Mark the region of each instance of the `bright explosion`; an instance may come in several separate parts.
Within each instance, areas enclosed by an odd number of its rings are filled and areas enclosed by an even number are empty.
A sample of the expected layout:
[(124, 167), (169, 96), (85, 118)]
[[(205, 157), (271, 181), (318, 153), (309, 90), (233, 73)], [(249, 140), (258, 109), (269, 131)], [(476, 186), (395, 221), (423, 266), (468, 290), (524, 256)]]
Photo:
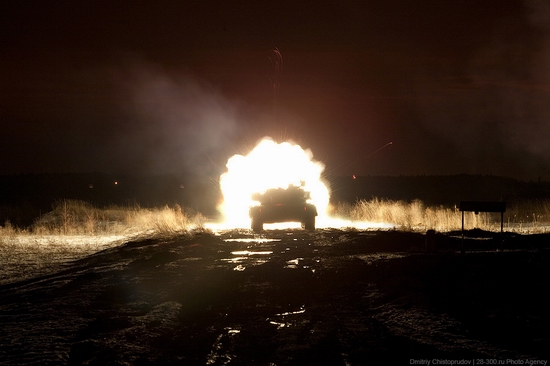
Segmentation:
[[(330, 196), (328, 187), (323, 183), (321, 175), (325, 167), (322, 162), (314, 160), (312, 152), (308, 149), (304, 149), (295, 143), (289, 142), (277, 143), (270, 138), (266, 137), (246, 156), (238, 154), (231, 157), (227, 163), (227, 172), (220, 176), (220, 186), (224, 200), (219, 209), (224, 216), (225, 220), (222, 226), (226, 228), (250, 228), (251, 222), (249, 215), (249, 209), (257, 203), (252, 198), (254, 193), (263, 192), (272, 188), (280, 188), (285, 189), (291, 186), (301, 187), (305, 191), (310, 193), (310, 202), (316, 206), (318, 214), (316, 227), (347, 227), (352, 226), (366, 228), (381, 227), (371, 223), (352, 223), (348, 221), (328, 217), (327, 212)], [(269, 226), (280, 228), (294, 227), (300, 223), (282, 223)]]
[(220, 185), (224, 200), (219, 210), (225, 215), (225, 223), (232, 227), (250, 227), (249, 207), (255, 204), (251, 196), (257, 192), (264, 192), (271, 188), (286, 188), (290, 185), (301, 186), (305, 191), (310, 192), (311, 202), (317, 207), (319, 218), (325, 216), (330, 196), (328, 188), (321, 180), (321, 175), (324, 169), (324, 164), (313, 159), (313, 155), (309, 149), (304, 150), (299, 145), (289, 142), (277, 143), (269, 138), (265, 138), (246, 156), (237, 154), (229, 159), (227, 165), (228, 170), (220, 177)]

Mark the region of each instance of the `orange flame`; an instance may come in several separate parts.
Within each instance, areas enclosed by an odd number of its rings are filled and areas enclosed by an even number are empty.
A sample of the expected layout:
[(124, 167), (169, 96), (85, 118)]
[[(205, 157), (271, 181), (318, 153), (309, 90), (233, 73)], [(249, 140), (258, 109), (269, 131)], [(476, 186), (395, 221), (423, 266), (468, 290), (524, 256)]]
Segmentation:
[(292, 142), (275, 143), (271, 138), (266, 137), (246, 156), (237, 154), (230, 158), (226, 166), (228, 170), (220, 177), (220, 185), (224, 200), (219, 208), (225, 219), (225, 224), (232, 227), (249, 227), (250, 221), (248, 213), (249, 207), (255, 204), (251, 197), (253, 193), (266, 191), (271, 188), (286, 188), (290, 185), (301, 186), (305, 191), (310, 192), (311, 202), (316, 205), (320, 217), (325, 215), (329, 202), (330, 195), (327, 186), (321, 181), (321, 175), (324, 169), (324, 164), (313, 159), (313, 153), (308, 149), (304, 150), (298, 145)]

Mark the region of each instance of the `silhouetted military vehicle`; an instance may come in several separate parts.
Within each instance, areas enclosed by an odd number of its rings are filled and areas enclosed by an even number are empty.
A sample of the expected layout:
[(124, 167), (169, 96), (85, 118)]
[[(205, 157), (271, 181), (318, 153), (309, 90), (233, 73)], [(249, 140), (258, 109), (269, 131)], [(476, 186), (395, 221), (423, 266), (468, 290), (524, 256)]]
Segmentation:
[(249, 211), (249, 215), (251, 219), (251, 227), (253, 231), (258, 232), (263, 230), (263, 223), (294, 222), (300, 222), (306, 230), (315, 230), (315, 223), (317, 212), (315, 205), (307, 202), (310, 198), (310, 193), (305, 191), (300, 187), (291, 185), (287, 188), (270, 189), (262, 193), (256, 193), (252, 195), (252, 199), (259, 202), (260, 205), (251, 207)]

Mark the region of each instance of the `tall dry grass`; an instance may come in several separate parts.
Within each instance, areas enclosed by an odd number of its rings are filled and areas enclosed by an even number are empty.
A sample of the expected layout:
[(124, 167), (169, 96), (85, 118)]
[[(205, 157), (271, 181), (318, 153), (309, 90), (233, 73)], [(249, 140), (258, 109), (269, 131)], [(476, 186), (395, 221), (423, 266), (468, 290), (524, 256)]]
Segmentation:
[(103, 208), (97, 208), (88, 203), (77, 200), (63, 200), (56, 203), (51, 211), (37, 219), (32, 226), (23, 229), (14, 227), (7, 221), (0, 229), (0, 236), (27, 235), (86, 235), (90, 236), (105, 235), (140, 235), (157, 236), (181, 234), (192, 230), (204, 230), (204, 218), (201, 214), (186, 211), (178, 205), (172, 207), (166, 206), (159, 208), (143, 208), (136, 205), (124, 207), (114, 206)]
[[(64, 200), (56, 203), (51, 211), (37, 219), (33, 225), (27, 228), (17, 228), (7, 221), (0, 228), (0, 240), (21, 235), (35, 236), (72, 235), (95, 236), (123, 236), (140, 237), (171, 236), (198, 230), (204, 230), (205, 217), (198, 213), (187, 211), (179, 206), (154, 208), (143, 208), (138, 205), (97, 208), (85, 202), (76, 200)], [(399, 230), (418, 231), (434, 230), (442, 232), (460, 230), (462, 226), (462, 213), (457, 207), (429, 206), (418, 200), (408, 202), (374, 198), (370, 200), (360, 200), (353, 204), (342, 203), (333, 208), (333, 215), (360, 222), (378, 222), (394, 224)], [(504, 230), (509, 231), (527, 233), (538, 233), (550, 231), (550, 200), (525, 200), (508, 203), (504, 218)], [(500, 213), (484, 213), (464, 212), (465, 229), (476, 228), (493, 231), (500, 230)]]
[[(374, 198), (370, 200), (360, 200), (353, 204), (340, 204), (334, 210), (334, 214), (355, 221), (380, 222), (394, 224), (401, 230), (416, 231), (426, 231), (431, 229), (442, 232), (458, 230), (462, 229), (462, 213), (457, 206), (452, 207), (436, 206), (428, 206), (418, 200), (408, 202)], [(550, 231), (550, 200), (541, 200), (533, 201), (526, 200), (522, 201), (510, 202), (504, 215), (504, 230), (525, 233), (540, 233)], [(492, 231), (500, 231), (501, 221), (501, 213), (484, 213), (464, 212), (464, 228), (468, 230), (475, 228)]]
[(56, 203), (51, 211), (35, 220), (34, 224), (26, 228), (19, 228), (6, 221), (0, 228), (0, 284), (8, 283), (34, 276), (43, 275), (57, 270), (66, 263), (109, 248), (120, 245), (130, 240), (149, 238), (170, 237), (187, 234), (196, 231), (203, 231), (205, 221), (202, 215), (186, 211), (179, 206), (155, 208), (142, 208), (137, 205), (125, 207), (115, 206), (103, 208), (94, 207), (86, 202), (73, 200), (65, 200)]
[(201, 215), (185, 211), (179, 206), (149, 209), (137, 206), (97, 208), (85, 202), (72, 200), (66, 200), (56, 203), (51, 211), (37, 219), (34, 224), (26, 228), (19, 228), (6, 221), (0, 228), (0, 284), (21, 280), (30, 276), (38, 276), (57, 270), (65, 263), (82, 258), (95, 252), (123, 244), (129, 240), (160, 237), (169, 237), (204, 230), (204, 219)]

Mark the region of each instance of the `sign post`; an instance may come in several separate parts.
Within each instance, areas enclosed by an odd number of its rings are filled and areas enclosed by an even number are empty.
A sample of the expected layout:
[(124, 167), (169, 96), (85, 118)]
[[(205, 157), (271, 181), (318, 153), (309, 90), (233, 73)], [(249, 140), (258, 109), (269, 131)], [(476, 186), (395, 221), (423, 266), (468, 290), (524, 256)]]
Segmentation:
[(501, 239), (502, 241), (503, 225), (504, 213), (506, 210), (506, 202), (494, 201), (460, 201), (460, 210), (462, 213), (462, 242), (461, 253), (464, 253), (464, 212), (467, 211), (471, 212), (475, 212), (476, 216), (480, 212), (501, 212)]

